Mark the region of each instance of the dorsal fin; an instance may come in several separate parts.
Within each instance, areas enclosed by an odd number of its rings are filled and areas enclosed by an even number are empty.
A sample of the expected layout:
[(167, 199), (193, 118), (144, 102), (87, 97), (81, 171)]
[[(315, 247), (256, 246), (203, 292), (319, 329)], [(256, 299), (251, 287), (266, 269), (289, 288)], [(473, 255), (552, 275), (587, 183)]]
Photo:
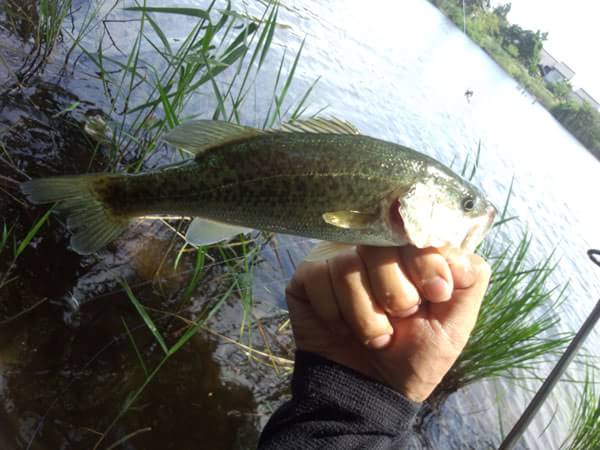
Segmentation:
[(324, 119), (326, 118), (312, 118), (310, 119), (295, 120), (282, 123), (280, 127), (267, 130), (271, 132), (310, 133), (347, 134), (360, 134), (359, 130), (349, 122), (335, 118)]
[(193, 120), (180, 125), (163, 135), (161, 139), (165, 142), (182, 148), (192, 154), (196, 155), (212, 147), (234, 141), (259, 135), (264, 131), (253, 128), (221, 121), (207, 120)]

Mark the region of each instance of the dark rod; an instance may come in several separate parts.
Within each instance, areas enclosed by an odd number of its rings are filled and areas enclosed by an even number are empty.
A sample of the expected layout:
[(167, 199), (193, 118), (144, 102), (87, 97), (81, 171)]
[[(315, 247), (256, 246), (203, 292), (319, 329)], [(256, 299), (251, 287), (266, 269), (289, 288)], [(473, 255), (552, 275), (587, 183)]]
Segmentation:
[[(568, 366), (579, 348), (588, 336), (600, 318), (600, 299), (565, 351), (548, 377), (537, 392), (520, 418), (506, 437), (500, 446), (498, 450), (510, 450), (520, 438), (557, 382)], [(600, 254), (599, 250), (589, 250), (588, 255), (593, 262), (600, 265), (597, 258)]]

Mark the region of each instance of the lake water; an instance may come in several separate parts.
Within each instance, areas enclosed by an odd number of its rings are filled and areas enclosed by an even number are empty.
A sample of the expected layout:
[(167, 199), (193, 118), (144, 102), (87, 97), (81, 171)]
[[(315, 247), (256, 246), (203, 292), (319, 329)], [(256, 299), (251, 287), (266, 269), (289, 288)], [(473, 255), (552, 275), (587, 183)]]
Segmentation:
[[(482, 154), (475, 182), (485, 190), (496, 205), (502, 205), (514, 176), (514, 194), (510, 200), (511, 214), (519, 216), (519, 222), (507, 227), (507, 239), (519, 239), (525, 229), (533, 235), (531, 260), (543, 259), (555, 249), (559, 265), (551, 282), (561, 285), (568, 281), (567, 299), (559, 311), (564, 329), (576, 331), (593, 307), (600, 294), (600, 270), (589, 261), (586, 250), (600, 247), (600, 210), (598, 206), (600, 163), (584, 148), (543, 108), (478, 47), (426, 0), (374, 2), (367, 9), (364, 2), (351, 0), (326, 2), (310, 1), (285, 2), (280, 21), (291, 26), (278, 35), (278, 45), (294, 51), (303, 37), (307, 37), (299, 70), (298, 93), (317, 77), (321, 77), (311, 98), (315, 110), (327, 106), (325, 113), (349, 120), (365, 133), (410, 146), (460, 168), (468, 154), (472, 158), (480, 141)], [(468, 415), (461, 431), (453, 430), (444, 437), (473, 443), (470, 421), (480, 420), (486, 430), (510, 429), (533, 394), (501, 382), (481, 384), (468, 389), (456, 402), (456, 413)], [(547, 403), (531, 426), (523, 441), (526, 448), (543, 449), (558, 448), (570, 419), (571, 391), (560, 384), (556, 393)], [(600, 330), (596, 329), (587, 342), (587, 349), (598, 356)], [(464, 94), (467, 89), (474, 93), (469, 102)], [(531, 382), (528, 389), (536, 389), (540, 384)], [(443, 449), (443, 440), (437, 443)]]
[[(326, 107), (324, 114), (343, 118), (355, 124), (364, 133), (409, 146), (459, 168), (468, 156), (473, 158), (480, 142), (482, 151), (475, 183), (481, 186), (497, 206), (502, 206), (514, 176), (511, 212), (520, 219), (506, 228), (505, 239), (519, 240), (525, 229), (532, 233), (531, 261), (545, 258), (556, 248), (556, 258), (560, 261), (552, 282), (560, 285), (568, 281), (567, 300), (558, 312), (563, 329), (576, 330), (591, 310), (600, 294), (600, 271), (586, 258), (587, 249), (600, 246), (598, 199), (599, 162), (467, 37), (425, 0), (377, 1), (365, 10), (365, 2), (356, 0), (318, 1), (283, 1), (278, 21), (283, 25), (276, 32), (272, 51), (243, 111), (244, 123), (261, 125), (282, 53), (295, 54), (304, 38), (305, 45), (289, 97), (298, 99), (316, 78), (321, 77), (310, 98), (310, 113)], [(452, 396), (441, 418), (435, 448), (485, 448), (500, 441), (500, 423), (506, 432), (518, 418), (539, 383), (532, 383), (520, 390), (505, 381), (479, 383)], [(521, 446), (534, 449), (558, 448), (569, 420), (572, 391), (562, 384), (528, 430)], [(264, 263), (258, 267), (254, 283), (254, 295), (279, 304), (282, 291), (293, 268), (291, 263), (274, 263), (275, 257), (266, 250)], [(91, 287), (110, 277), (102, 267), (77, 276), (73, 292), (94, 293), (96, 299), (103, 295)], [(174, 43), (186, 36), (193, 23), (178, 16), (159, 18), (169, 40)], [(124, 49), (132, 44), (136, 31), (125, 22), (110, 24), (112, 37)], [(235, 2), (233, 8), (260, 17), (264, 6), (259, 2)], [(293, 257), (298, 261), (308, 246), (296, 239), (279, 238), (294, 249)], [(103, 263), (121, 272), (125, 257), (120, 253)], [(90, 49), (103, 30), (99, 27), (89, 34), (84, 42)], [(600, 338), (598, 330), (588, 340), (587, 349), (594, 352)], [(116, 11), (112, 18), (121, 20), (138, 16), (134, 13)], [(205, 6), (205, 1), (181, 1), (177, 5)], [(157, 59), (149, 45), (142, 52), (146, 59)], [(205, 366), (186, 365), (191, 376)], [(210, 101), (201, 95), (203, 111), (210, 110)], [(22, 429), (32, 426), (35, 420), (19, 422)], [(256, 382), (252, 375), (245, 375), (247, 385)], [(468, 102), (464, 94), (467, 89), (475, 93)], [(108, 48), (106, 55), (118, 56), (118, 51)], [(249, 395), (245, 390), (240, 394), (226, 394), (237, 398)], [(82, 18), (83, 10), (75, 13), (75, 23)], [(207, 389), (218, 389), (212, 378)], [(158, 259), (159, 253), (144, 257)], [(0, 376), (0, 393), (4, 387)], [(123, 398), (121, 391), (114, 398)]]
[[(514, 194), (510, 200), (511, 214), (519, 216), (519, 223), (510, 225), (506, 238), (518, 240), (526, 229), (533, 235), (531, 260), (543, 259), (555, 249), (559, 265), (552, 282), (561, 285), (568, 281), (567, 300), (559, 312), (564, 329), (577, 330), (600, 296), (600, 270), (589, 262), (586, 249), (600, 246), (600, 214), (597, 183), (600, 178), (600, 163), (584, 148), (543, 108), (478, 47), (427, 1), (419, 0), (376, 2), (365, 8), (364, 2), (352, 0), (327, 2), (309, 1), (286, 2), (279, 21), (291, 27), (278, 33), (277, 44), (293, 52), (304, 37), (306, 42), (298, 72), (297, 96), (317, 77), (321, 77), (311, 98), (314, 111), (327, 106), (325, 113), (349, 120), (365, 133), (416, 148), (444, 162), (460, 167), (467, 156), (473, 157), (480, 141), (482, 154), (475, 182), (485, 190), (496, 205), (502, 205), (514, 176)], [(457, 414), (468, 414), (461, 431), (455, 429), (441, 436), (437, 446), (444, 448), (444, 439), (473, 443), (472, 421), (480, 420), (483, 430), (498, 430), (500, 420), (507, 431), (520, 415), (532, 394), (501, 381), (472, 387), (458, 399), (454, 399)], [(561, 384), (531, 426), (522, 443), (529, 449), (558, 448), (570, 418), (570, 391)], [(598, 354), (599, 329), (587, 341), (587, 349)], [(464, 94), (467, 89), (474, 93), (469, 102)], [(532, 383), (527, 387), (534, 390), (540, 384)], [(261, 108), (254, 110), (260, 118)]]

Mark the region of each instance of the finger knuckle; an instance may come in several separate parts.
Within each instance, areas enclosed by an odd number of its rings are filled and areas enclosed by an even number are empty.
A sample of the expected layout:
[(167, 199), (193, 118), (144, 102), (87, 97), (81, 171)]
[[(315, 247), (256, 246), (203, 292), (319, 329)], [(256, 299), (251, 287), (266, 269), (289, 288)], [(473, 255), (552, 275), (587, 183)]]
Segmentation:
[(492, 274), (492, 271), (490, 266), (483, 258), (479, 257), (478, 256), (479, 260), (476, 265), (479, 276), (483, 281), (488, 282)]
[(419, 303), (420, 298), (416, 289), (405, 289), (407, 290), (400, 291), (384, 290), (380, 295), (380, 301), (388, 312), (400, 312), (411, 308)]
[(366, 320), (363, 318), (358, 318), (355, 325), (355, 330), (357, 334), (363, 341), (367, 341), (374, 338), (378, 337), (388, 332), (388, 324), (379, 323), (383, 321), (373, 320)]

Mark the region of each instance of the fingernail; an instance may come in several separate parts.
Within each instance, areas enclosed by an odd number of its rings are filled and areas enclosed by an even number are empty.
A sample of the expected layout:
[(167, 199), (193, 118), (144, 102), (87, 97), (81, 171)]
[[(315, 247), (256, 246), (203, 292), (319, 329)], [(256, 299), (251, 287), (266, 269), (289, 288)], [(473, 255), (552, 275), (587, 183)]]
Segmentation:
[(381, 349), (387, 346), (390, 342), (392, 338), (393, 337), (389, 334), (385, 334), (369, 340), (366, 343), (367, 346), (373, 349)]
[(422, 289), (425, 296), (428, 300), (437, 301), (446, 301), (450, 299), (451, 295), (451, 291), (448, 282), (439, 276), (436, 276), (429, 279), (422, 281)]

